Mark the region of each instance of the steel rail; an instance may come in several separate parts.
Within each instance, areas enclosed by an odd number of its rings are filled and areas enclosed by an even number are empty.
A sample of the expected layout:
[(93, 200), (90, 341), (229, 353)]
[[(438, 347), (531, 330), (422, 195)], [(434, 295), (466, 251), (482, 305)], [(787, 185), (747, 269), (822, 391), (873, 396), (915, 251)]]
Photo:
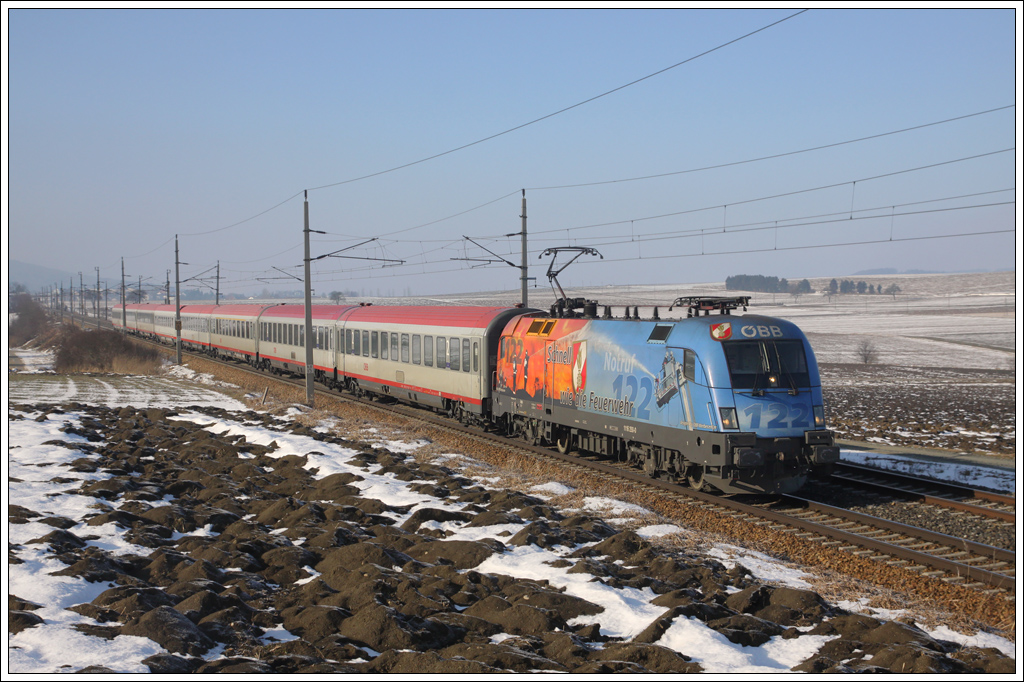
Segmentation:
[[(987, 491), (983, 491), (946, 483), (916, 478), (897, 472), (883, 471), (846, 463), (838, 463), (831, 477), (888, 492), (913, 498), (926, 503), (966, 512), (1010, 523), (1016, 523), (1015, 497)], [(994, 503), (1015, 508), (1012, 510), (999, 509), (981, 504), (954, 499), (948, 495)], [(886, 481), (896, 481), (895, 486)]]

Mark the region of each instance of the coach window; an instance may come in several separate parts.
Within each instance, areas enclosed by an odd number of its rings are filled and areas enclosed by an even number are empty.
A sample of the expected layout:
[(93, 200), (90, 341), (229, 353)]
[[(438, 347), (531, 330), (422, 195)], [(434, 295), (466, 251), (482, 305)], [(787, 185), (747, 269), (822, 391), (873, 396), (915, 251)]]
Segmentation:
[(441, 369), (447, 368), (447, 356), (446, 339), (443, 337), (437, 337), (436, 352), (436, 366)]
[(399, 361), (398, 344), (398, 333), (391, 333), (391, 359), (395, 361)]
[(458, 371), (460, 367), (459, 357), (460, 347), (459, 339), (456, 337), (451, 337), (449, 343), (449, 368), (454, 371)]
[(416, 365), (421, 364), (421, 336), (417, 334), (412, 336), (412, 363)]
[(401, 334), (401, 361), (404, 363), (410, 363), (410, 351), (409, 334)]
[(362, 331), (362, 342), (363, 346), (362, 351), (362, 355), (365, 357), (369, 357), (370, 346), (369, 339), (369, 331)]
[(423, 338), (423, 364), (426, 366), (433, 366), (433, 337), (426, 334)]
[(380, 332), (380, 358), (386, 360), (388, 359), (388, 348), (389, 344), (388, 339), (388, 333), (384, 332)]
[(378, 336), (378, 332), (374, 331), (370, 333), (371, 345), (371, 358), (377, 358), (378, 356), (379, 343)]
[(465, 373), (470, 371), (470, 339), (462, 339), (462, 368)]
[(305, 347), (305, 325), (296, 325), (297, 333), (297, 346)]
[(361, 354), (361, 337), (360, 330), (353, 330), (353, 345), (352, 354), (357, 355), (357, 356)]
[(479, 343), (476, 341), (474, 341), (472, 346), (473, 350), (472, 354), (473, 364), (473, 372), (478, 374), (479, 370)]
[(345, 331), (346, 344), (345, 342), (345, 354), (353, 354), (353, 349), (352, 330), (347, 328)]

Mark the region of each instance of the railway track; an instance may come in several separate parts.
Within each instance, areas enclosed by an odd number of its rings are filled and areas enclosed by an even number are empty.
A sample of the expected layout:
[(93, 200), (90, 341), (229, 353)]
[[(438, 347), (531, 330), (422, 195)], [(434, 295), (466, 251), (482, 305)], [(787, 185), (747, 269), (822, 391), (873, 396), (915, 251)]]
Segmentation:
[(879, 491), (883, 493), (971, 514), (1012, 524), (1016, 522), (1015, 497), (970, 488), (938, 481), (929, 481), (894, 472), (884, 471), (846, 463), (837, 464), (832, 478), (851, 484)]
[[(676, 501), (793, 536), (927, 577), (962, 586), (987, 594), (998, 594), (1010, 599), (1015, 598), (1016, 561), (1014, 552), (993, 547), (793, 496), (786, 496), (766, 502), (723, 497), (697, 491), (669, 480), (653, 479), (642, 472), (590, 457), (580, 457), (467, 427), (453, 420), (425, 410), (394, 403), (388, 404), (347, 396), (317, 385), (316, 395), (373, 408), (445, 429), (457, 431), (463, 436), (503, 447), (529, 451), (535, 455), (608, 478), (621, 479), (669, 495)], [(297, 388), (304, 387), (304, 379), (267, 374), (236, 362), (197, 356), (235, 370), (247, 371), (270, 381), (277, 381)]]

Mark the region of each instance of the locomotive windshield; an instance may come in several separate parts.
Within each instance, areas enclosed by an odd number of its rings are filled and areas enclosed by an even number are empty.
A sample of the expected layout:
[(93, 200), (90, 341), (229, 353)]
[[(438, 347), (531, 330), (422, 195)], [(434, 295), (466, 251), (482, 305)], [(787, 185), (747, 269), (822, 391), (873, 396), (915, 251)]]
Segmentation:
[(784, 388), (792, 391), (798, 388), (810, 388), (810, 379), (803, 344), (801, 340), (736, 340), (723, 343), (733, 388), (738, 389), (752, 389), (756, 391), (771, 388)]

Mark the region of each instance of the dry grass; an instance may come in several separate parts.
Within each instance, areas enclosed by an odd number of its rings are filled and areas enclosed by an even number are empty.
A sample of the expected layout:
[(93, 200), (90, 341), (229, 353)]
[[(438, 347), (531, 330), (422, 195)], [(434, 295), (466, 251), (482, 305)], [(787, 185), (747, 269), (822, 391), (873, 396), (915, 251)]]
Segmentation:
[(56, 372), (64, 374), (93, 372), (152, 375), (157, 374), (160, 370), (161, 363), (159, 354), (151, 348), (137, 343), (117, 332), (98, 329), (83, 329), (72, 326), (65, 326), (57, 337), (54, 368)]

